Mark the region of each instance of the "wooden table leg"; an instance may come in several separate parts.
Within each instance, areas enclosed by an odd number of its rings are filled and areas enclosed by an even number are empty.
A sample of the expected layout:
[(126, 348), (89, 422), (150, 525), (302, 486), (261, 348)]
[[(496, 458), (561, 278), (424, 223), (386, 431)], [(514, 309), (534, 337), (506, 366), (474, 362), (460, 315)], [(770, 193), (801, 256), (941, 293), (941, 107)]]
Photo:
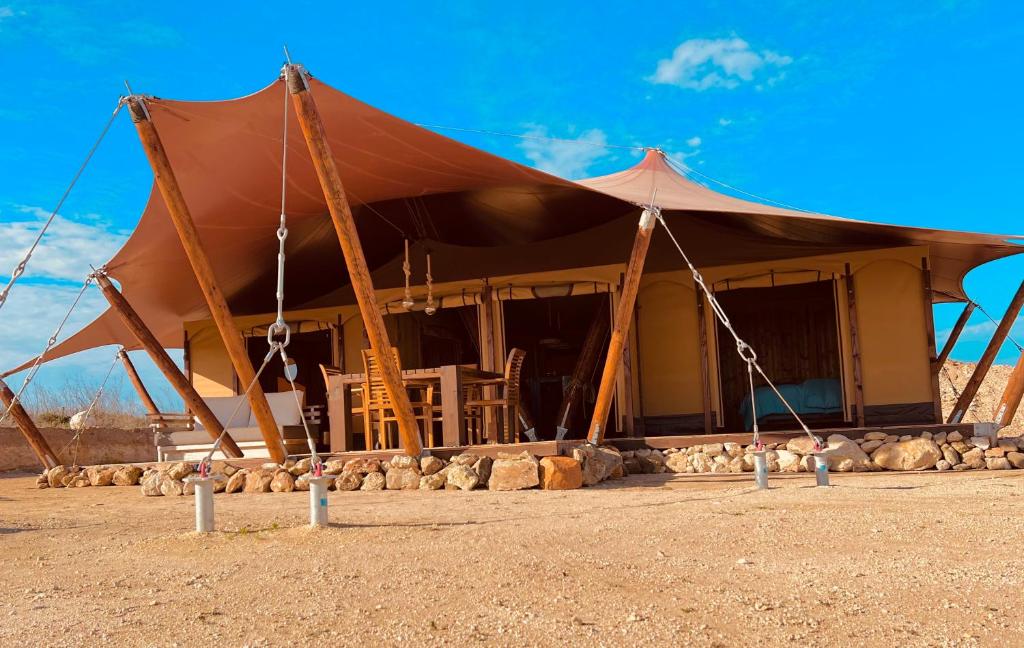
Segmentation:
[(442, 412), (442, 444), (446, 447), (453, 447), (467, 445), (464, 414), (464, 397), (461, 373), (458, 366), (451, 365), (440, 368), (440, 381)]
[(352, 398), (350, 385), (334, 384), (330, 389), (328, 396), (328, 412), (330, 423), (330, 449), (332, 453), (348, 451), (353, 448), (349, 436)]

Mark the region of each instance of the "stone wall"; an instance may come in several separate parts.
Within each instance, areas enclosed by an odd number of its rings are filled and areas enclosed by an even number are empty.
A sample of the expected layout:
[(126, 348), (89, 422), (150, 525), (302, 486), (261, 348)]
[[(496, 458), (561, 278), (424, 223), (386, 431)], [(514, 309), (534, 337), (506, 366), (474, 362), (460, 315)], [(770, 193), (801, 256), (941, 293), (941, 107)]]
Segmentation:
[[(85, 465), (151, 462), (156, 460), (156, 452), (152, 432), (148, 429), (118, 429), (97, 428), (84, 431), (79, 444), (78, 464)], [(18, 429), (5, 427), (0, 429), (0, 471), (21, 470), (40, 470), (42, 466)], [(74, 434), (74, 430), (57, 428), (42, 428), (40, 431), (62, 463), (70, 464), (72, 460), (73, 446), (61, 453), (61, 448), (68, 444)]]

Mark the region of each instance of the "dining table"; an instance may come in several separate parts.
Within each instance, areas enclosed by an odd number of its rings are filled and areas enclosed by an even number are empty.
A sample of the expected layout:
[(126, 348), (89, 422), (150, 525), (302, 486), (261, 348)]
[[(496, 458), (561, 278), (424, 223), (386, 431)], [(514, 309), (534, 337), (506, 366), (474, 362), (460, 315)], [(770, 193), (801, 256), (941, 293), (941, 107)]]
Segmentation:
[[(442, 447), (456, 447), (468, 445), (465, 418), (465, 386), (501, 379), (503, 374), (481, 370), (476, 365), (454, 364), (434, 368), (406, 369), (401, 371), (403, 381), (410, 389), (432, 383), (439, 385), (441, 407)], [(367, 379), (364, 373), (342, 373), (337, 370), (326, 370), (330, 449), (332, 453), (354, 450), (352, 403), (352, 388), (363, 385)]]

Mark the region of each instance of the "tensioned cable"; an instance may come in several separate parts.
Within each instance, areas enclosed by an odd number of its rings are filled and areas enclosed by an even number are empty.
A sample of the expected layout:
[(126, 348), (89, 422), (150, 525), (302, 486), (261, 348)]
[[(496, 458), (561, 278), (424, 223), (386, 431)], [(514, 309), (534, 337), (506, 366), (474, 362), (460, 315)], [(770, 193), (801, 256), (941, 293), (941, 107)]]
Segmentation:
[(54, 332), (50, 337), (41, 353), (37, 356), (20, 388), (0, 418), (1, 425), (21, 398), (28, 386), (34, 378), (43, 362), (46, 355), (55, 344), (63, 328), (80, 301), (85, 292), (95, 277), (91, 273), (86, 279), (67, 312)]
[(117, 116), (125, 103), (125, 98), (121, 98), (111, 116), (67, 187), (25, 255), (12, 272), (10, 279), (0, 294), (0, 308), (2, 308), (14, 284), (24, 273), (28, 263), (41, 241), (46, 232), (55, 219), (69, 195), (113, 124)]
[(814, 213), (812, 211), (767, 198), (741, 189), (714, 178), (698, 171), (689, 166), (675, 160), (669, 156), (663, 154), (664, 158), (670, 166), (683, 175), (693, 174), (728, 189), (755, 199), (762, 202), (776, 205), (784, 208), (807, 213)]
[(77, 460), (80, 446), (80, 441), (83, 434), (87, 428), (87, 424), (95, 407), (98, 403), (103, 393), (107, 383), (120, 357), (123, 346), (115, 355), (114, 359), (107, 371), (96, 393), (85, 411), (83, 417), (79, 423), (79, 427), (74, 436), (68, 442), (58, 453), (58, 456), (74, 442), (75, 446), (71, 465), (78, 466)]
[[(977, 302), (971, 301), (977, 308), (980, 311), (998, 328), (999, 324), (984, 308), (982, 305)], [(1017, 342), (1014, 339), (1008, 332), (1006, 338), (1006, 339), (1012, 343), (1018, 350), (1020, 352), (1024, 353), (1024, 348)]]

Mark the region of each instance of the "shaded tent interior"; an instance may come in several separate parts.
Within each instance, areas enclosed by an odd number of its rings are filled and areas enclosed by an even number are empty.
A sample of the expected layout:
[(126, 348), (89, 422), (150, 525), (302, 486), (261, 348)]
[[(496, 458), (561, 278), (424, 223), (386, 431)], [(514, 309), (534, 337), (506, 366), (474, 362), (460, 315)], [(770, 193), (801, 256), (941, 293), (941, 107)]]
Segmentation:
[[(437, 296), (463, 312), (429, 321), (421, 314), (390, 317), (393, 336), (403, 327), (415, 338), (434, 328), (432, 347), (405, 341), (407, 365), (469, 357), (482, 287), (491, 286), (499, 303), (562, 298), (562, 318), (582, 320), (572, 307), (591, 312), (597, 294), (613, 301), (642, 206), (655, 192), (668, 226), (694, 260), (725, 294), (738, 286), (762, 289), (765, 276), (787, 276), (785, 283), (807, 283), (811, 274), (828, 273), (833, 288), (851, 262), (863, 291), (886, 296), (863, 306), (883, 314), (893, 299), (875, 269), (897, 274), (894, 284), (916, 296), (918, 316), (906, 337), (925, 355), (920, 285), (921, 259), (927, 259), (935, 291), (927, 301), (963, 300), (962, 276), (978, 264), (1019, 252), (1005, 237), (883, 225), (773, 207), (720, 194), (685, 178), (659, 150), (645, 150), (635, 166), (616, 174), (573, 183), (472, 148), (389, 115), (314, 80), (313, 87), (348, 194), (382, 308), (390, 314), (401, 297), (403, 238), (411, 239), (417, 299), (424, 298), (423, 269), (429, 251)], [(275, 284), (276, 231), (280, 208), (281, 81), (244, 98), (218, 102), (151, 101), (150, 108), (230, 306), (241, 328), (252, 331), (269, 322)], [(633, 401), (633, 417), (651, 420), (647, 432), (689, 430), (709, 398), (716, 415), (715, 428), (732, 427), (733, 396), (725, 396), (727, 346), (711, 321), (702, 322), (710, 339), (708, 375), (700, 379), (696, 296), (678, 254), (663, 232), (655, 233), (639, 301), (631, 377), (620, 393)], [(328, 332), (331, 359), (348, 366), (360, 341), (354, 299), (324, 200), (295, 121), (289, 127), (287, 308), (289, 317)], [(153, 193), (136, 231), (106, 267), (164, 346), (180, 348), (189, 332), (192, 372), (217, 353), (216, 339), (209, 334), (208, 311), (160, 198)], [(109, 311), (56, 348), (49, 359), (114, 342), (139, 348)], [(864, 390), (877, 406), (915, 403), (929, 377), (914, 376), (915, 396), (901, 396), (883, 366)], [(841, 293), (835, 305), (844, 399), (843, 421), (851, 422), (849, 318)], [(238, 389), (220, 376), (203, 384), (212, 389)], [(883, 336), (861, 321), (868, 348)], [(327, 342), (311, 343), (311, 356), (324, 354)], [(457, 339), (460, 348), (443, 350), (441, 341)], [(918, 356), (904, 371), (920, 372)], [(502, 355), (513, 338), (504, 332)]]

